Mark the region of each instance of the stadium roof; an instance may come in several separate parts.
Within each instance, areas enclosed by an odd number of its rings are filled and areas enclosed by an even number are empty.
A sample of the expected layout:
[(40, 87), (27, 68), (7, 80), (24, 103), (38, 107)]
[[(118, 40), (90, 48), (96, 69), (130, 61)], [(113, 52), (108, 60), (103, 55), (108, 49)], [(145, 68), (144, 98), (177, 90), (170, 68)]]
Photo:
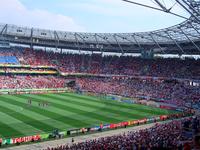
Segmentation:
[(52, 30), (47, 30), (27, 27), (23, 27), (14, 25), (6, 24), (0, 24), (0, 41), (7, 41), (13, 43), (27, 44), (31, 46), (37, 46), (54, 47), (64, 49), (70, 49), (77, 50), (109, 52), (124, 53), (139, 53), (144, 50), (148, 51), (150, 50), (160, 54), (200, 54), (200, 19), (199, 2), (193, 1), (188, 1), (188, 5), (190, 9), (191, 17), (185, 21), (177, 25), (167, 28), (159, 30), (148, 32), (126, 33), (94, 33), (72, 32), (67, 32)]

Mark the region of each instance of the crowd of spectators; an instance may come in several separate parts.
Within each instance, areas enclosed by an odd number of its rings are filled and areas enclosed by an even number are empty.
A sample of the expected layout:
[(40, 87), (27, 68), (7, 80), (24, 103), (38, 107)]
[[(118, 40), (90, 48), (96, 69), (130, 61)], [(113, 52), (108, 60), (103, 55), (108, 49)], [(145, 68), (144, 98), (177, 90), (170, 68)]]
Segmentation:
[(160, 80), (150, 79), (130, 78), (132, 79), (119, 79), (103, 78), (91, 77), (89, 78), (78, 78), (77, 77), (76, 82), (81, 91), (87, 91), (95, 93), (109, 94), (118, 95), (135, 98), (140, 97), (147, 99), (155, 99), (179, 106), (183, 106), (187, 103), (199, 103), (200, 101), (200, 92), (199, 87), (195, 87), (190, 85), (189, 84), (184, 82), (171, 80), (171, 81)]
[[(69, 73), (81, 73), (104, 74), (120, 75), (162, 77), (173, 78), (178, 78), (195, 79), (200, 80), (200, 60), (188, 59), (183, 60), (179, 59), (164, 59), (160, 58), (148, 60), (129, 56), (103, 56), (95, 54), (91, 55), (81, 54), (65, 54), (50, 52), (46, 52), (41, 50), (22, 49), (18, 50), (4, 50), (0, 51), (0, 56), (15, 56), (21, 64), (36, 66), (53, 66), (62, 72)], [(136, 98), (137, 97), (142, 97), (146, 99), (158, 99), (168, 103), (177, 105), (178, 106), (184, 106), (187, 104), (200, 103), (200, 93), (199, 86), (195, 87), (180, 81), (169, 81), (156, 79), (138, 78), (118, 78), (87, 77), (76, 78), (76, 88), (82, 91), (89, 91), (94, 93), (111, 94)], [(69, 145), (65, 145), (55, 148), (48, 148), (48, 150), (72, 150), (78, 149), (99, 150), (103, 149), (107, 150), (116, 149), (124, 150), (135, 149), (182, 149), (184, 144), (180, 141), (191, 140), (190, 138), (186, 138), (183, 135), (184, 126), (186, 122), (189, 122), (187, 128), (191, 128), (191, 131), (196, 133), (199, 128), (199, 119), (191, 119), (175, 121), (165, 124), (158, 124), (151, 128), (142, 130), (135, 132), (129, 132), (125, 134), (102, 138)], [(0, 89), (8, 89), (53, 88), (61, 88), (66, 87), (66, 78), (56, 76), (8, 75), (2, 75), (0, 78)], [(194, 126), (193, 121), (197, 121)]]
[(154, 76), (169, 77), (186, 78), (190, 78), (199, 79), (200, 73), (200, 61), (192, 59), (183, 60), (177, 59), (163, 59), (161, 58), (153, 60), (149, 60), (128, 56), (124, 56), (120, 57), (116, 56), (106, 56), (102, 57), (101, 55), (95, 55), (63, 54), (50, 52), (29, 50), (24, 52), (25, 63), (33, 65), (49, 65), (58, 67), (62, 72), (90, 73), (97, 74), (120, 74), (131, 75)]
[[(68, 73), (82, 73), (126, 75), (135, 76), (143, 76), (176, 78), (200, 79), (200, 60), (188, 59), (184, 60), (178, 59), (162, 59), (162, 58), (150, 60), (127, 56), (103, 56), (95, 54), (91, 55), (81, 54), (83, 55), (75, 54), (64, 54), (52, 52), (46, 52), (41, 50), (21, 49), (15, 50), (0, 50), (0, 56), (13, 56), (17, 57), (21, 64), (37, 66), (52, 66), (57, 67), (60, 71)], [(181, 106), (188, 101), (193, 102), (199, 101), (200, 93), (199, 87), (193, 87), (181, 82), (167, 82), (159, 80), (133, 79), (134, 78), (122, 79), (105, 78), (93, 77), (88, 78), (80, 78), (76, 79), (76, 82), (80, 87), (82, 91), (90, 91), (96, 93), (102, 93), (120, 95), (131, 97), (140, 97), (157, 99), (167, 101), (167, 102)], [(54, 88), (63, 87), (65, 79), (63, 78), (39, 76), (1, 76), (0, 88), (33, 88), (56, 87)], [(30, 71), (43, 71), (40, 69), (30, 69)], [(5, 72), (11, 69), (4, 68)], [(23, 72), (23, 69), (19, 70)]]
[(0, 76), (0, 89), (28, 89), (39, 88), (37, 89), (44, 88), (62, 88), (66, 87), (66, 80), (67, 79), (54, 76), (35, 76), (27, 75), (23, 76), (15, 75), (9, 75), (5, 76)]
[(167, 77), (171, 78), (171, 77), (196, 79), (200, 79), (200, 60), (190, 59), (188, 58), (184, 60), (173, 58), (164, 59), (160, 58), (154, 59), (149, 60), (135, 57), (127, 56), (120, 56), (122, 57), (114, 56), (106, 56), (102, 57), (101, 55), (97, 54), (90, 55), (88, 54), (65, 54), (52, 52), (48, 52), (41, 50), (22, 49), (20, 50), (5, 50), (0, 52), (0, 57), (1, 55), (12, 56), (16, 56), (22, 65), (23, 64), (32, 65), (36, 66), (41, 65), (53, 66), (57, 67), (60, 71), (64, 72), (77, 73), (82, 73), (105, 74), (119, 74), (144, 76)]
[(200, 119), (197, 117), (193, 118), (188, 118), (180, 120), (175, 120), (171, 122), (163, 124), (157, 124), (150, 128), (137, 131), (129, 131), (129, 132), (118, 135), (96, 139), (64, 145), (59, 146), (55, 148), (47, 148), (47, 150), (119, 150), (140, 150), (163, 149), (181, 149), (179, 150), (185, 149), (189, 149), (187, 150), (194, 148), (198, 149), (200, 144), (198, 140), (200, 138), (197, 136), (199, 132), (200, 134)]

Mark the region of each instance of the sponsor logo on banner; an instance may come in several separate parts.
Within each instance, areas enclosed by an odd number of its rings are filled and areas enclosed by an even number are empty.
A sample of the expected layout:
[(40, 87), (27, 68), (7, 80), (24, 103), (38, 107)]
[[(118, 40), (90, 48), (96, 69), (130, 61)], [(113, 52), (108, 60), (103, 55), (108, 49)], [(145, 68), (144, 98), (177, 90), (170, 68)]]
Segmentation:
[(117, 123), (116, 126), (117, 127), (121, 127), (123, 125), (121, 123)]
[(128, 122), (122, 122), (123, 126), (127, 126), (128, 124)]
[(147, 121), (146, 117), (145, 119), (138, 120), (138, 121), (141, 125), (141, 123), (146, 123)]
[(130, 122), (119, 122), (121, 123), (114, 124), (110, 124), (110, 127), (111, 129), (121, 127), (127, 126), (129, 123)]
[(112, 129), (116, 127), (116, 124), (110, 124), (110, 129)]
[(25, 142), (36, 141), (40, 140), (40, 135), (34, 135), (36, 136), (31, 136), (16, 138), (12, 138), (12, 144)]
[(138, 124), (138, 120), (131, 120), (133, 121), (128, 121), (128, 125), (133, 125)]
[(3, 145), (8, 144), (12, 144), (12, 139), (3, 139), (2, 143)]

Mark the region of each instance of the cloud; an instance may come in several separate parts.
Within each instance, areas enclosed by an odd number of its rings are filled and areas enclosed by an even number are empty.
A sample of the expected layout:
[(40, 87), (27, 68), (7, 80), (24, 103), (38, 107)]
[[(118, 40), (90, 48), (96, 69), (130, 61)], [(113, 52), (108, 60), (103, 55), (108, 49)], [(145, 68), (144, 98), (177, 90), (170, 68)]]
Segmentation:
[(74, 19), (68, 16), (65, 16), (61, 14), (54, 13), (44, 10), (38, 9), (30, 10), (23, 5), (19, 0), (0, 0), (0, 21), (3, 23), (14, 24), (32, 27), (36, 27), (39, 28), (56, 30), (71, 31), (79, 31), (84, 32), (85, 30), (85, 28), (77, 23), (76, 22)]
[[(149, 31), (166, 27), (182, 22), (184, 20), (174, 16), (164, 13), (158, 11), (154, 11), (150, 9), (134, 5), (124, 2), (121, 0), (59, 0), (59, 2), (56, 0), (51, 0), (52, 3), (48, 5), (48, 3), (50, 0), (30, 0), (29, 3), (21, 3), (22, 0), (0, 0), (0, 22), (4, 23), (8, 23), (32, 27), (42, 28), (47, 29), (68, 31), (95, 32), (130, 32), (145, 31)], [(151, 0), (130, 0), (137, 2), (157, 7)], [(168, 9), (173, 5), (175, 0), (163, 0)], [(182, 9), (176, 5), (173, 10), (174, 11), (180, 14), (184, 13)], [(32, 1), (39, 5), (35, 5), (29, 9), (26, 6), (30, 7)], [(48, 7), (48, 12), (47, 9), (46, 4)], [(56, 11), (58, 13), (53, 13)]]

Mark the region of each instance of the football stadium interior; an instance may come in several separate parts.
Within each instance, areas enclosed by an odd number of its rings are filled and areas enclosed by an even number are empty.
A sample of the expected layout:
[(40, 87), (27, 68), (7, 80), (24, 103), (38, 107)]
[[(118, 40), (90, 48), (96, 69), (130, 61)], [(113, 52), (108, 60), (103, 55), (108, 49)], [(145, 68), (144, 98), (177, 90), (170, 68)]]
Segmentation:
[[(162, 0), (152, 0), (160, 7), (156, 8), (144, 4), (126, 0), (121, 0), (125, 3), (147, 7), (186, 19), (181, 23), (167, 28), (149, 32), (121, 33), (100, 33), (68, 32), (28, 27), (4, 23), (0, 23), (0, 148), (21, 149), (70, 150), (113, 150), (175, 149), (198, 149), (200, 145), (200, 58), (200, 1), (194, 0), (175, 0), (176, 4), (181, 7), (189, 14), (189, 18), (173, 13), (163, 5)], [(98, 138), (88, 139), (80, 142), (77, 138), (91, 135), (119, 131), (126, 128), (129, 132), (122, 132), (118, 134)], [(55, 141), (54, 146), (37, 147), (37, 145), (48, 142)], [(67, 139), (71, 141), (58, 145), (54, 139), (60, 140)], [(143, 127), (148, 125), (152, 127), (132, 131), (137, 127)], [(35, 144), (34, 148), (28, 147)]]

